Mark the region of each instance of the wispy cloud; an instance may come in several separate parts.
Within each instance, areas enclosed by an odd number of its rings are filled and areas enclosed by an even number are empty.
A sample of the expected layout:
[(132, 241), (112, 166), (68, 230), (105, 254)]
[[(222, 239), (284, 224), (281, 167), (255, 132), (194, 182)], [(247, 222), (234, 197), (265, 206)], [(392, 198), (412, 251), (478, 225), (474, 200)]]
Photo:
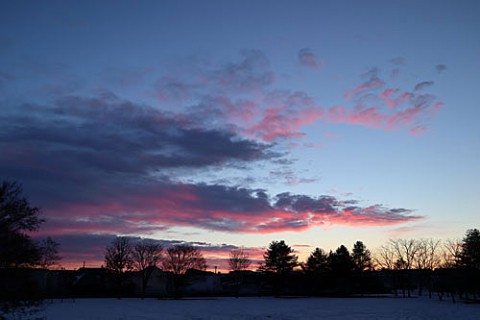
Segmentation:
[(434, 85), (434, 82), (432, 81), (424, 81), (415, 85), (414, 90), (416, 91), (423, 90)]
[(318, 59), (314, 52), (311, 49), (307, 48), (302, 48), (298, 53), (298, 61), (301, 66), (314, 69), (318, 69), (321, 67), (321, 63)]
[(349, 99), (358, 95), (366, 91), (368, 91), (382, 88), (385, 84), (385, 82), (381, 79), (376, 76), (372, 76), (372, 77), (359, 85), (353, 88), (352, 91), (346, 93), (345, 96), (346, 99)]
[(262, 51), (256, 50), (245, 50), (241, 54), (238, 60), (225, 63), (208, 63), (191, 59), (179, 68), (174, 68), (167, 74), (159, 79), (156, 83), (156, 95), (163, 103), (167, 98), (186, 101), (185, 98), (194, 96), (198, 97), (207, 96), (218, 96), (234, 94), (251, 93), (257, 93), (273, 83), (275, 76), (268, 59)]
[(444, 64), (438, 64), (435, 66), (435, 70), (439, 73), (441, 73), (447, 70), (447, 66)]
[[(345, 97), (348, 103), (334, 106), (329, 108), (326, 113), (326, 117), (327, 121), (337, 123), (345, 123), (358, 125), (387, 130), (407, 129), (412, 135), (418, 135), (427, 130), (426, 119), (430, 119), (444, 104), (431, 94), (423, 92), (435, 83), (432, 81), (424, 81), (415, 85), (413, 92), (393, 87), (388, 87), (387, 82), (382, 79), (380, 69), (376, 68), (371, 69), (360, 77), (367, 80), (365, 80), (345, 93)], [(395, 59), (396, 60), (391, 62), (395, 65), (402, 65), (403, 61)], [(351, 102), (355, 105), (350, 108)]]
[[(424, 122), (427, 114), (431, 115), (430, 108), (423, 106), (415, 119), (409, 123), (395, 120), (402, 117), (402, 113), (413, 113), (415, 105), (421, 91), (425, 91), (434, 82), (426, 81), (417, 84), (413, 92), (392, 86), (383, 78), (381, 70), (375, 67), (360, 75), (360, 83), (347, 90), (344, 96), (346, 103), (340, 102), (334, 106), (325, 106), (315, 97), (302, 90), (282, 90), (276, 87), (275, 81), (278, 77), (266, 55), (258, 50), (244, 51), (236, 61), (225, 63), (200, 65), (191, 61), (175, 73), (163, 77), (156, 82), (156, 95), (164, 104), (176, 103), (181, 105), (182, 110), (188, 110), (190, 116), (202, 121), (210, 127), (228, 127), (238, 134), (270, 143), (288, 139), (297, 139), (304, 136), (304, 128), (309, 125), (321, 123), (321, 121), (346, 123), (387, 130), (400, 129), (411, 131), (413, 127), (421, 126), (427, 128)], [(299, 64), (308, 67), (318, 67), (319, 63), (314, 53), (310, 49), (304, 48), (298, 52)], [(395, 68), (404, 67), (403, 58), (397, 58), (390, 61)]]
[(273, 141), (279, 138), (286, 138), (299, 137), (303, 135), (300, 130), (304, 126), (315, 122), (323, 117), (323, 109), (319, 106), (317, 106), (313, 98), (302, 92), (273, 91), (265, 97), (264, 102), (266, 106), (257, 122), (246, 129), (247, 134), (261, 137), (265, 141)]

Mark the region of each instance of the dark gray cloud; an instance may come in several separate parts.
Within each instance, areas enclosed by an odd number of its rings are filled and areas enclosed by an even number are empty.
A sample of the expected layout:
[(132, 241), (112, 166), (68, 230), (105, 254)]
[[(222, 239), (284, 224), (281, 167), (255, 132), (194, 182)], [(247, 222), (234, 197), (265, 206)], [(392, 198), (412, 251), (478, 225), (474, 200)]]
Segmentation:
[(164, 183), (184, 171), (198, 170), (211, 167), (225, 167), (278, 158), (279, 154), (273, 151), (270, 145), (239, 137), (226, 129), (204, 129), (202, 124), (184, 114), (172, 114), (156, 110), (150, 107), (121, 100), (113, 95), (105, 93), (101, 96), (92, 98), (73, 96), (63, 98), (51, 105), (40, 105), (26, 104), (5, 109), (0, 116), (0, 176), (21, 181), (32, 196), (43, 204), (50, 204), (54, 202), (82, 201), (89, 202), (104, 201), (106, 197), (124, 193), (133, 188), (154, 184), (162, 190)]
[(441, 73), (445, 71), (446, 69), (447, 71), (447, 66), (444, 64), (438, 64), (435, 66), (435, 70), (439, 73)]
[(298, 60), (300, 65), (309, 68), (317, 69), (321, 66), (314, 52), (308, 48), (302, 48), (298, 53)]
[(1, 128), (0, 133), (5, 150), (14, 151), (28, 146), (30, 151), (41, 151), (47, 149), (55, 159), (61, 155), (75, 159), (86, 166), (116, 172), (140, 172), (165, 167), (194, 167), (225, 163), (229, 161), (248, 161), (271, 158), (274, 154), (269, 151), (270, 146), (241, 138), (227, 131), (203, 129), (190, 121), (187, 116), (167, 114), (148, 107), (117, 100), (98, 98), (69, 97), (58, 101), (54, 106), (23, 105), (17, 107), (8, 114), (3, 113), (0, 117)]
[(414, 90), (417, 91), (422, 90), (426, 88), (430, 87), (434, 85), (434, 82), (432, 81), (424, 81), (415, 85)]
[(393, 65), (397, 66), (404, 65), (405, 63), (405, 59), (402, 57), (396, 57), (390, 60), (390, 61)]
[(309, 196), (303, 195), (293, 195), (289, 193), (280, 193), (276, 197), (275, 207), (285, 210), (293, 212), (305, 212), (322, 213), (333, 214), (337, 212), (337, 208), (342, 204), (331, 196), (321, 196), (317, 198), (313, 198)]

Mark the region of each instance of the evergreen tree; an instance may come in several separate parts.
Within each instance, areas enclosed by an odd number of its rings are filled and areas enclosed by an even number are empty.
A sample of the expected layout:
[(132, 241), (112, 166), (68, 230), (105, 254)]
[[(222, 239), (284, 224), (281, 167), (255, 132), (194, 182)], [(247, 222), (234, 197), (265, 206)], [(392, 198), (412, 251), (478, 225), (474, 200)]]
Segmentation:
[(466, 234), (463, 240), (463, 243), (461, 253), (460, 252), (461, 265), (468, 268), (476, 269), (480, 269), (480, 231), (477, 229), (471, 229), (467, 230)]
[(265, 251), (264, 256), (264, 265), (260, 268), (266, 271), (269, 271), (282, 274), (293, 270), (294, 267), (298, 265), (298, 257), (294, 254), (294, 250), (290, 247), (283, 241), (274, 241), (270, 243), (269, 248)]
[(354, 245), (352, 252), (352, 257), (354, 264), (355, 270), (360, 271), (370, 270), (372, 267), (372, 263), (371, 254), (362, 241), (357, 241)]
[(330, 252), (328, 258), (330, 268), (334, 273), (341, 274), (346, 274), (353, 271), (355, 265), (353, 260), (347, 248), (343, 245), (339, 246), (335, 252)]
[(298, 265), (298, 257), (294, 254), (294, 250), (290, 247), (283, 241), (272, 241), (264, 254), (264, 264), (260, 266), (260, 270), (268, 272), (268, 278), (271, 283), (273, 288), (273, 292), (275, 296), (280, 296), (283, 291), (285, 283), (288, 277), (288, 273), (294, 269), (294, 267)]
[(326, 253), (321, 249), (320, 248), (316, 248), (310, 255), (307, 260), (306, 265), (305, 264), (306, 271), (310, 272), (319, 273), (327, 270), (328, 268), (328, 257)]

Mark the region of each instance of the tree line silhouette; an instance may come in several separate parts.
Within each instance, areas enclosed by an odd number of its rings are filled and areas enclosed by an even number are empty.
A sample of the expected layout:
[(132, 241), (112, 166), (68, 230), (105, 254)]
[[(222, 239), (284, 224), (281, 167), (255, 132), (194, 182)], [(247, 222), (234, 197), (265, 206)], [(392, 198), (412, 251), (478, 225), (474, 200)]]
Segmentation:
[[(228, 289), (219, 293), (240, 296), (242, 287), (246, 282), (253, 283), (260, 288), (256, 294), (338, 296), (389, 293), (410, 297), (413, 291), (420, 296), (426, 291), (431, 298), (435, 292), (441, 300), (448, 295), (454, 302), (458, 299), (477, 299), (480, 287), (480, 231), (475, 228), (467, 230), (463, 239), (444, 241), (429, 239), (391, 239), (373, 255), (362, 241), (355, 242), (350, 252), (346, 246), (340, 245), (336, 250), (327, 252), (320, 248), (315, 248), (304, 262), (300, 262), (294, 250), (282, 240), (271, 242), (263, 255), (263, 260), (253, 273), (253, 264), (247, 250), (240, 248), (231, 251), (228, 262), (231, 273), (222, 277)], [(50, 238), (35, 243), (28, 233), (38, 229), (43, 221), (39, 216), (39, 209), (30, 205), (23, 193), (21, 186), (17, 182), (5, 181), (0, 187), (0, 295), (1, 313), (20, 308), (43, 297), (35, 289), (34, 281), (27, 276), (32, 269), (48, 269), (59, 262), (58, 249), (60, 245)], [(156, 241), (145, 239), (136, 240), (126, 237), (116, 237), (105, 249), (105, 271), (114, 286), (113, 292), (119, 297), (130, 294), (129, 279), (134, 271), (141, 276), (141, 298), (145, 297), (147, 288), (155, 270), (161, 269), (170, 279), (172, 297), (182, 297), (182, 291), (188, 283), (188, 274), (195, 270), (201, 273), (207, 269), (206, 260), (198, 247), (186, 244), (164, 248)]]

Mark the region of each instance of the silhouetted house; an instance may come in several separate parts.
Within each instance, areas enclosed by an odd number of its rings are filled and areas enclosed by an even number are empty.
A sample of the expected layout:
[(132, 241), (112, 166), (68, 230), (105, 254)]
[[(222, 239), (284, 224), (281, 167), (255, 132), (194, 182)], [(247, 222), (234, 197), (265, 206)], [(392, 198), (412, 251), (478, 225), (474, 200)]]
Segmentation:
[(222, 285), (220, 279), (220, 275), (212, 272), (203, 271), (194, 269), (189, 269), (184, 276), (185, 278), (185, 284), (184, 295), (218, 295), (222, 293)]
[[(157, 267), (149, 267), (149, 270), (146, 270), (146, 272), (151, 272), (150, 276), (148, 280), (147, 285), (145, 289), (145, 296), (165, 297), (169, 295), (169, 289), (172, 276), (170, 272), (165, 272)], [(134, 295), (142, 295), (142, 272), (132, 272), (130, 279), (133, 284), (134, 288)]]
[(111, 278), (108, 270), (104, 268), (79, 268), (75, 273), (72, 285), (72, 291), (74, 295), (81, 296), (87, 296), (92, 297), (107, 296), (111, 295), (115, 286)]
[(34, 269), (33, 274), (35, 281), (43, 297), (50, 298), (61, 298), (68, 297), (72, 295), (72, 285), (75, 279), (76, 272), (72, 270), (56, 270), (38, 269)]
[(237, 296), (255, 296), (260, 295), (262, 279), (263, 275), (261, 273), (248, 270), (243, 271), (233, 271), (227, 274), (221, 275), (222, 291), (224, 295)]

